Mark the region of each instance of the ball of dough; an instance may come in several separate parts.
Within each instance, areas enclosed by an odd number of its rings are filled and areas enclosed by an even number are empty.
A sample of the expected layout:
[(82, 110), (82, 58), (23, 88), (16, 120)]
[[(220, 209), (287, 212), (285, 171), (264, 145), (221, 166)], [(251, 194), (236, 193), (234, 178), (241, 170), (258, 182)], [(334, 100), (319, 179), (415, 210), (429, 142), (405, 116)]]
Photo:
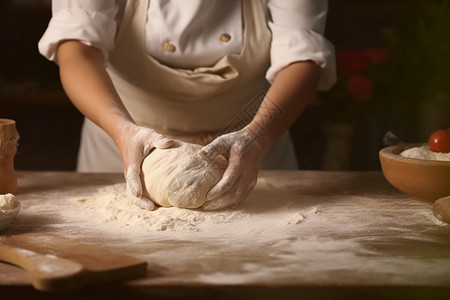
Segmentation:
[(444, 197), (439, 199), (434, 202), (433, 207), (433, 213), (438, 220), (448, 223), (450, 223), (450, 196), (446, 197)]
[(206, 202), (206, 193), (221, 179), (227, 163), (223, 156), (218, 156), (214, 161), (206, 161), (199, 157), (198, 153), (202, 146), (195, 144), (186, 143), (177, 141), (175, 145), (170, 148), (164, 149), (154, 149), (144, 160), (142, 166), (142, 181), (144, 189), (143, 194), (157, 204), (164, 207), (199, 208)]

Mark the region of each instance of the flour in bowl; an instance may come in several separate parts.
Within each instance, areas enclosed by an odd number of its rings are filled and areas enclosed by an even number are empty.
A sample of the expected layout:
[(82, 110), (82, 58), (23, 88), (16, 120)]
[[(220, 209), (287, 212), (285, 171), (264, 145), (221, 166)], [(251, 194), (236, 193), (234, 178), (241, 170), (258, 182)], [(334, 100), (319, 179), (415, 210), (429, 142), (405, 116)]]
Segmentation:
[(446, 153), (434, 152), (429, 149), (428, 145), (423, 145), (419, 147), (415, 147), (407, 149), (400, 153), (400, 156), (417, 159), (431, 160), (444, 161), (450, 161), (450, 153)]
[(16, 200), (14, 195), (9, 193), (7, 194), (0, 194), (0, 212), (6, 212), (12, 210), (18, 206), (19, 204), (20, 203)]

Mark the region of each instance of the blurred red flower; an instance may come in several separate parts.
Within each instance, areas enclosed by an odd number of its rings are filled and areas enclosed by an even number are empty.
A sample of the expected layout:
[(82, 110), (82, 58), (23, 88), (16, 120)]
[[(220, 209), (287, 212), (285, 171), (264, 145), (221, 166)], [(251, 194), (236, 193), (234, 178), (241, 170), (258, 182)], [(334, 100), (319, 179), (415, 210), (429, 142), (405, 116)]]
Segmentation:
[(367, 57), (364, 51), (354, 50), (347, 50), (338, 55), (338, 68), (341, 73), (348, 76), (359, 74), (365, 71), (369, 66), (369, 62)]
[(345, 50), (341, 52), (338, 52), (338, 70), (342, 77), (345, 89), (350, 95), (354, 101), (361, 102), (370, 100), (374, 91), (375, 87), (374, 81), (369, 78), (373, 67), (381, 64), (387, 60), (390, 54), (387, 49), (374, 47), (370, 47), (362, 49), (357, 49)]
[(373, 64), (380, 64), (386, 61), (388, 58), (390, 54), (388, 50), (387, 49), (379, 48), (366, 48), (364, 51), (364, 53), (368, 60)]
[(346, 83), (346, 88), (355, 101), (366, 101), (370, 100), (374, 90), (375, 86), (372, 80), (367, 77), (368, 76), (362, 75), (354, 75), (349, 78)]

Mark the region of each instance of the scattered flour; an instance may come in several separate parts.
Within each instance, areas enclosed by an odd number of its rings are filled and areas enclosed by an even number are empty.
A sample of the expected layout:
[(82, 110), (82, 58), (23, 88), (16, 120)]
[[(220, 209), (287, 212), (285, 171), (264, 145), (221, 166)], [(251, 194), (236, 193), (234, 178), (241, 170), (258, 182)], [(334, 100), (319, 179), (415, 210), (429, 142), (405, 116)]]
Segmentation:
[(312, 207), (311, 209), (305, 212), (303, 212), (299, 211), (293, 214), (292, 217), (286, 220), (288, 222), (286, 223), (287, 225), (294, 224), (299, 224), (301, 223), (310, 216), (319, 213), (319, 211), (316, 207)]
[(298, 224), (302, 222), (305, 218), (301, 213), (297, 212), (294, 214), (293, 214), (292, 218), (290, 218), (287, 222), (287, 224)]
[(450, 161), (450, 153), (443, 153), (435, 152), (431, 151), (427, 145), (423, 145), (419, 147), (415, 147), (407, 149), (400, 153), (400, 156), (411, 158), (429, 160)]
[(185, 209), (173, 207), (159, 207), (153, 211), (144, 210), (135, 205), (128, 195), (125, 184), (121, 183), (102, 188), (91, 198), (73, 199), (72, 204), (81, 208), (83, 212), (86, 216), (96, 218), (98, 222), (108, 223), (112, 222), (122, 227), (136, 228), (145, 231), (198, 231), (199, 224), (215, 224), (228, 223), (238, 219), (244, 218), (248, 215), (240, 211), (209, 212), (205, 211)]
[[(242, 233), (247, 230), (252, 230), (247, 224), (259, 224), (267, 230), (271, 228), (280, 228), (301, 223), (319, 212), (315, 206), (310, 206), (306, 209), (293, 207), (294, 200), (293, 195), (275, 188), (264, 179), (259, 179), (255, 188), (245, 201), (236, 209), (227, 209), (216, 211), (206, 211), (199, 209), (186, 209), (175, 207), (159, 207), (152, 211), (145, 210), (135, 205), (126, 190), (126, 183), (121, 183), (102, 187), (95, 193), (87, 197), (70, 199), (71, 209), (58, 210), (65, 221), (72, 220), (79, 224), (90, 224), (91, 228), (95, 223), (95, 228), (105, 231), (112, 231), (119, 229), (133, 230), (135, 234), (140, 235), (149, 232), (194, 232), (219, 230)], [(268, 221), (270, 221), (271, 226), (267, 227)], [(268, 202), (264, 199), (273, 199)], [(210, 227), (215, 226), (216, 230)]]
[(8, 211), (12, 210), (18, 206), (19, 204), (20, 203), (16, 200), (14, 195), (9, 193), (7, 194), (1, 194), (0, 197), (0, 212), (4, 213)]

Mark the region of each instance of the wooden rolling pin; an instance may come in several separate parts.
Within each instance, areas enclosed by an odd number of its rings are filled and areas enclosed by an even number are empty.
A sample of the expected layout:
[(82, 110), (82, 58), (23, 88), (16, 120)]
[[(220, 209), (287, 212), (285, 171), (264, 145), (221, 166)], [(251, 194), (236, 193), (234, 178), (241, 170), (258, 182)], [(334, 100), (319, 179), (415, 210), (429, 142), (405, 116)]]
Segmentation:
[(433, 207), (433, 213), (436, 218), (441, 221), (448, 223), (450, 223), (450, 196), (449, 196), (438, 199), (434, 202)]

